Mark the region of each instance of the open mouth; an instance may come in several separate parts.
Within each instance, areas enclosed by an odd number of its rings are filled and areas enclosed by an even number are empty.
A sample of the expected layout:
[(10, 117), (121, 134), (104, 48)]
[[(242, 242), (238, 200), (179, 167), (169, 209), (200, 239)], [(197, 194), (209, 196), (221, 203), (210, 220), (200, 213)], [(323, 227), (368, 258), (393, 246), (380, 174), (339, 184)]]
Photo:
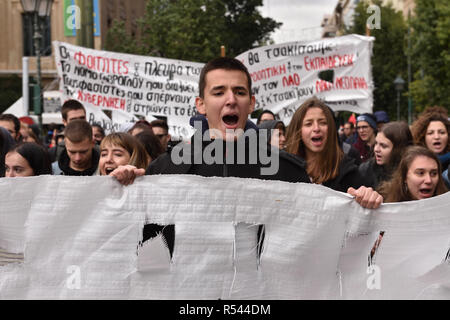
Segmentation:
[(226, 115), (222, 117), (223, 122), (228, 126), (232, 127), (237, 125), (238, 121), (239, 121), (239, 117), (236, 115)]
[(105, 174), (108, 175), (116, 169), (117, 168), (105, 168)]
[(419, 188), (419, 193), (420, 193), (422, 197), (431, 197), (432, 195), (433, 190), (430, 188), (421, 188), (420, 190)]
[(318, 148), (322, 148), (324, 144), (325, 138), (322, 136), (313, 136), (315, 137), (311, 137), (311, 145), (314, 147)]

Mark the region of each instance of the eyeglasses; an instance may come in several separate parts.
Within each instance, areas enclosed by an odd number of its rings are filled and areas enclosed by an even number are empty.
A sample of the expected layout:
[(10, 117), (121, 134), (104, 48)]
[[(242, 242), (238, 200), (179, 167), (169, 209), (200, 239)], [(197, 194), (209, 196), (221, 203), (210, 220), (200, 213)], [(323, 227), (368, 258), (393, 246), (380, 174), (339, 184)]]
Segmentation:
[(366, 130), (370, 127), (368, 126), (357, 126), (356, 129), (359, 130)]

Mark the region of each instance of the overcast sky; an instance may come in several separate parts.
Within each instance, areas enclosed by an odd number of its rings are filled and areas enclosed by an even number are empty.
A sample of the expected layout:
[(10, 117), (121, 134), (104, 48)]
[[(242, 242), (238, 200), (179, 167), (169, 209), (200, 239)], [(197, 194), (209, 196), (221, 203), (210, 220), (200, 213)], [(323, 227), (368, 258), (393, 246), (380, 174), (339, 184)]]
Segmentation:
[(324, 14), (331, 14), (339, 0), (263, 0), (264, 6), (259, 8), (263, 16), (270, 17), (284, 24), (272, 36), (276, 44), (285, 42), (307, 40), (312, 40), (320, 38), (322, 29), (320, 26)]

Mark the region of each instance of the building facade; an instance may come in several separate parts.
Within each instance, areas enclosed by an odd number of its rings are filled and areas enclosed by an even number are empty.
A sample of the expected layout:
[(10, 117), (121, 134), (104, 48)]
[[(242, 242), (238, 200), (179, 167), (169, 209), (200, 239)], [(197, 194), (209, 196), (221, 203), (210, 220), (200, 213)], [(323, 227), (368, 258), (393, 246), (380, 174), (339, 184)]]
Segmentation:
[[(36, 72), (36, 59), (34, 52), (32, 37), (32, 22), (23, 11), (20, 0), (1, 0), (0, 5), (0, 14), (4, 18), (0, 20), (0, 43), (0, 76), (22, 75), (22, 57), (29, 56), (29, 72), (32, 77)], [(51, 43), (56, 40), (77, 45), (76, 31), (67, 27), (73, 25), (74, 17), (69, 6), (78, 5), (76, 0), (54, 0), (52, 5), (50, 18), (42, 24), (45, 30), (41, 32), (44, 36), (41, 60), (41, 72), (44, 85), (57, 77), (53, 48)], [(105, 42), (107, 31), (112, 25), (115, 18), (124, 21), (128, 32), (133, 35), (138, 35), (137, 19), (143, 16), (145, 12), (145, 0), (128, 1), (124, 0), (94, 0), (94, 49), (102, 49)]]

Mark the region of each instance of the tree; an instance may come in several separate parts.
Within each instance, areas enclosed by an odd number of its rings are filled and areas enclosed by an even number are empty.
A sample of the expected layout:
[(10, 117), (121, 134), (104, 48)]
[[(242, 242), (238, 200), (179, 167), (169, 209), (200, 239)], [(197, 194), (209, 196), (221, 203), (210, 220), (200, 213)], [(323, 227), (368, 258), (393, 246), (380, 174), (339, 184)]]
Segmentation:
[[(373, 55), (371, 60), (373, 80), (375, 88), (373, 93), (374, 101), (374, 111), (379, 110), (383, 110), (387, 111), (391, 119), (396, 119), (397, 105), (396, 99), (397, 95), (393, 83), (398, 74), (404, 79), (407, 79), (407, 68), (406, 45), (407, 26), (401, 13), (393, 9), (391, 3), (386, 6), (382, 5), (381, 0), (373, 1), (373, 3), (380, 7), (381, 17), (380, 21), (381, 23), (380, 29), (374, 29), (370, 30), (371, 36), (375, 37), (373, 48)], [(353, 25), (346, 29), (345, 33), (353, 33), (366, 35), (366, 24), (372, 13), (367, 13), (368, 3), (362, 0), (355, 9)], [(407, 99), (403, 98), (401, 101), (401, 118), (407, 118)]]
[(449, 50), (450, 38), (450, 8), (448, 4), (448, 0), (437, 0), (433, 1), (423, 0), (416, 0), (415, 14), (411, 22), (412, 30), (412, 60), (416, 71), (414, 75), (415, 80), (412, 82), (411, 91), (416, 111), (420, 112), (427, 106), (438, 105), (450, 109), (450, 95), (448, 91), (450, 87), (450, 54)]
[[(227, 56), (235, 56), (256, 46), (265, 45), (270, 41), (269, 34), (282, 25), (270, 18), (263, 18), (256, 8), (262, 5), (262, 0), (185, 0), (181, 1), (169, 0), (148, 0), (144, 17), (139, 20), (140, 39), (129, 39), (124, 42), (114, 41), (106, 45), (105, 49), (121, 52), (129, 52), (144, 55), (157, 56), (192, 61), (205, 62), (219, 55), (221, 45), (226, 46)], [(107, 34), (112, 39), (126, 39), (123, 29), (113, 27)]]
[(22, 96), (22, 80), (16, 75), (13, 75), (0, 78), (0, 114), (4, 112), (7, 109), (14, 103)]
[(126, 31), (125, 25), (124, 21), (120, 21), (114, 20), (111, 28), (108, 32), (106, 36), (105, 46), (106, 50), (115, 52), (130, 53), (136, 53), (138, 50), (136, 42)]

